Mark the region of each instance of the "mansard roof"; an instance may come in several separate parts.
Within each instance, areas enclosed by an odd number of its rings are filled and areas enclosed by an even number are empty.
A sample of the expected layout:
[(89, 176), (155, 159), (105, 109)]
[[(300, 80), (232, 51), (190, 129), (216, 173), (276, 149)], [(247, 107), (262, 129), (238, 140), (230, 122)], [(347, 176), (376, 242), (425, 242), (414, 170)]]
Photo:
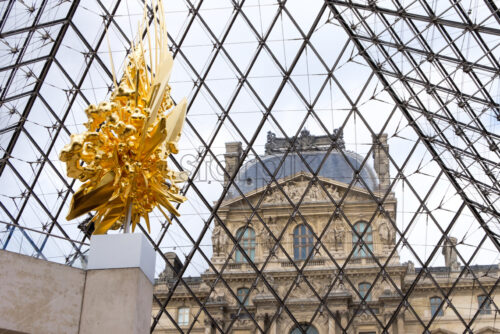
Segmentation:
[[(268, 133), (268, 139), (266, 145), (266, 154), (259, 159), (255, 159), (244, 164), (236, 176), (235, 182), (240, 191), (245, 194), (263, 187), (272, 181), (271, 174), (278, 180), (303, 172), (311, 174), (311, 171), (315, 172), (319, 169), (318, 176), (347, 184), (351, 183), (357, 172), (359, 172), (359, 176), (364, 182), (356, 181), (356, 186), (362, 188), (377, 189), (378, 179), (375, 172), (366, 162), (361, 169), (364, 159), (361, 155), (345, 150), (344, 139), (336, 130), (332, 136), (311, 136), (308, 131), (303, 131), (299, 137), (290, 139), (278, 138), (272, 133)], [(228, 198), (237, 198), (240, 194), (233, 185), (228, 192)], [(293, 151), (288, 152), (293, 141)], [(327, 153), (328, 149), (333, 145), (334, 149)], [(284, 155), (287, 155), (282, 162)]]

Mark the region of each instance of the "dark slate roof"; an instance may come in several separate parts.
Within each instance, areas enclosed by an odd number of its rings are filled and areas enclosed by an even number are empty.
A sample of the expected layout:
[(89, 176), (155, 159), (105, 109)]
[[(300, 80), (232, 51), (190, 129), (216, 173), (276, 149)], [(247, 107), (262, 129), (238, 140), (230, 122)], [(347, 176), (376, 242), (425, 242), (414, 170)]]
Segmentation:
[[(270, 154), (261, 158), (262, 163), (255, 159), (244, 164), (236, 177), (235, 182), (241, 191), (245, 194), (262, 187), (268, 184), (271, 179), (268, 172), (263, 168), (262, 162), (266, 166), (270, 173), (274, 173), (278, 167), (283, 157), (283, 154)], [(326, 159), (319, 172), (318, 176), (349, 184), (353, 178), (353, 170), (339, 151), (332, 151)], [(310, 172), (300, 157), (295, 153), (289, 153), (276, 175), (277, 180), (295, 175), (300, 172)], [(316, 171), (323, 159), (326, 152), (319, 151), (302, 151), (301, 155), (313, 171)], [(378, 183), (376, 175), (372, 168), (365, 164), (360, 173), (360, 175), (371, 190), (375, 190)], [(343, 151), (352, 166), (358, 170), (363, 160), (361, 156), (353, 152), (347, 151)], [(237, 198), (240, 194), (233, 185), (229, 190), (228, 194), (228, 198)], [(363, 184), (358, 181), (355, 186), (361, 188), (365, 188)]]

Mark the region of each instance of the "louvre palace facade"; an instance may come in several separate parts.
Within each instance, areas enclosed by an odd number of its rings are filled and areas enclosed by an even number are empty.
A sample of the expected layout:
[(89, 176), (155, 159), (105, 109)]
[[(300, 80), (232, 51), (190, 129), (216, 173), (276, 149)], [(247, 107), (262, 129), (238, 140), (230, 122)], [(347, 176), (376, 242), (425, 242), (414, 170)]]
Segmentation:
[[(332, 150), (327, 137), (316, 137), (303, 130), (294, 143), (293, 153), (287, 153), (289, 142), (269, 132), (264, 158), (245, 163), (238, 171), (235, 184), (229, 187), (226, 198), (218, 210), (218, 219), (212, 233), (212, 266), (199, 277), (185, 278), (191, 293), (182, 285), (174, 286), (182, 263), (174, 252), (164, 254), (171, 264), (160, 276), (155, 286), (157, 302), (153, 304), (153, 315), (159, 311), (158, 303), (174, 289), (166, 309), (166, 314), (156, 326), (155, 333), (171, 333), (186, 332), (212, 334), (222, 331), (237, 334), (269, 333), (276, 334), (306, 333), (310, 334), (463, 333), (463, 324), (474, 318), (474, 333), (500, 333), (500, 326), (491, 301), (486, 294), (495, 289), (495, 282), (500, 278), (498, 264), (472, 266), (466, 272), (457, 257), (456, 238), (449, 237), (440, 250), (445, 266), (422, 268), (410, 261), (401, 262), (396, 245), (401, 246), (396, 228), (398, 200), (393, 192), (389, 191), (390, 181), (387, 134), (373, 139), (372, 162), (364, 164), (362, 157), (345, 149), (342, 133), (333, 133), (337, 140)], [(242, 144), (238, 142), (226, 143), (225, 163), (228, 171), (235, 171), (242, 152)], [(212, 320), (200, 309), (200, 302), (210, 313)], [(469, 309), (468, 318), (463, 317), (464, 312), (456, 308)], [(276, 172), (274, 181), (266, 171)], [(254, 215), (252, 208), (259, 207)]]

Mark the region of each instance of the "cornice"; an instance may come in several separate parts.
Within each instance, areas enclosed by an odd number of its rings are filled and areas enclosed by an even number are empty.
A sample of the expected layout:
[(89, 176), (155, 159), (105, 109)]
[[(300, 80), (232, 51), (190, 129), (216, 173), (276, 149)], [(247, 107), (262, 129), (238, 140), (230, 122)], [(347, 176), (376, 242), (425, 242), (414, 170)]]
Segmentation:
[[(311, 277), (320, 278), (325, 278), (338, 273), (338, 268), (331, 266), (328, 267), (322, 266), (315, 267), (306, 267), (303, 272), (307, 275), (308, 279)], [(234, 282), (254, 280), (257, 275), (254, 271), (244, 271), (228, 270), (223, 273), (224, 279), (228, 282)], [(348, 266), (342, 271), (351, 277), (371, 275), (377, 275), (381, 268), (377, 266), (360, 266), (352, 267)], [(295, 268), (280, 268), (280, 270), (275, 270), (263, 271), (264, 274), (273, 276), (274, 279), (285, 278), (295, 278), (297, 274)], [(390, 265), (385, 268), (386, 272), (393, 277), (397, 276), (400, 277), (405, 275), (407, 269), (406, 265)], [(213, 281), (217, 276), (215, 273), (207, 272), (202, 275), (202, 279), (207, 282)], [(256, 262), (258, 267), (260, 263)]]

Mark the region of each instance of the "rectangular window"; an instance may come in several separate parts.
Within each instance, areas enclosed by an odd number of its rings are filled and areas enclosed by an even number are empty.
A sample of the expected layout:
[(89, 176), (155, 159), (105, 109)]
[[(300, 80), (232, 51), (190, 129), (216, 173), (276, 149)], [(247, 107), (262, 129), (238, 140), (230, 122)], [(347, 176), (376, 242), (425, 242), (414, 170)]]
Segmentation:
[[(491, 314), (491, 303), (489, 299), (484, 295), (481, 295), (477, 297), (478, 299), (478, 307), (480, 311), (480, 314)], [(483, 303), (484, 301), (484, 305)]]
[[(370, 253), (368, 250), (373, 251), (373, 241), (372, 230), (370, 226), (366, 222), (360, 221), (354, 225), (354, 230), (352, 236), (352, 241), (354, 250), (353, 254), (355, 258), (364, 258), (368, 257)], [(361, 235), (364, 233), (361, 242), (359, 239), (359, 235)]]
[[(236, 233), (236, 238), (240, 240), (239, 245), (240, 243), (241, 247), (250, 259), (252, 261), (254, 261), (255, 255), (255, 249), (256, 245), (255, 236), (255, 232), (252, 228), (248, 227), (241, 227)], [(240, 263), (246, 263), (247, 260), (238, 248), (235, 255), (235, 262)]]
[(187, 326), (189, 323), (189, 313), (190, 309), (187, 307), (182, 307), (178, 309), (178, 325), (181, 326)]

